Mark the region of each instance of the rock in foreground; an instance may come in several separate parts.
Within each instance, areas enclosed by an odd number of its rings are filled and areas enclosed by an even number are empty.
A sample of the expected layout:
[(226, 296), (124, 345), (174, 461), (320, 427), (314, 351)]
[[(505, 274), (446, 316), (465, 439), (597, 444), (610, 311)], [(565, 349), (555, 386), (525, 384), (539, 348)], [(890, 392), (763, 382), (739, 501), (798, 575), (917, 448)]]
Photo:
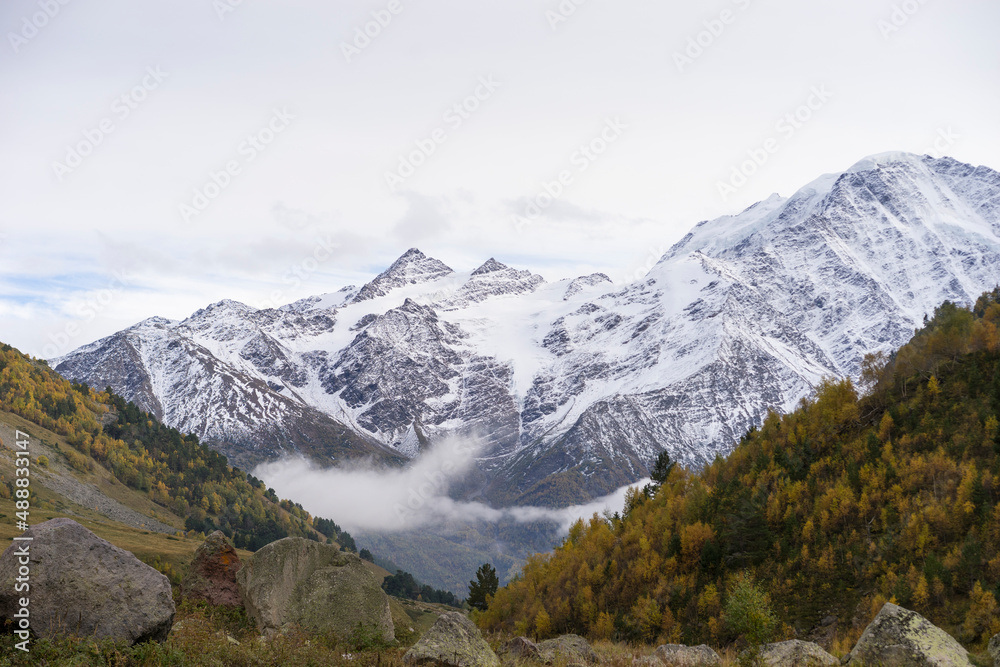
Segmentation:
[(532, 641), (525, 637), (515, 637), (504, 644), (501, 649), (501, 653), (522, 661), (528, 661), (541, 662), (542, 660), (540, 652), (537, 645)]
[(544, 663), (551, 664), (561, 658), (564, 662), (573, 663), (598, 663), (598, 657), (584, 638), (574, 634), (568, 634), (538, 643), (537, 648)]
[(920, 615), (891, 603), (886, 603), (875, 618), (865, 630), (852, 651), (849, 664), (853, 666), (881, 664), (885, 667), (971, 667), (967, 651), (955, 639)]
[(344, 641), (358, 630), (387, 642), (395, 639), (388, 597), (382, 589), (379, 582), (357, 555), (340, 551), (337, 547), (296, 537), (282, 539), (267, 545), (246, 560), (236, 577), (246, 610), (266, 636), (296, 626), (320, 632), (330, 632)]
[(791, 640), (767, 644), (762, 648), (761, 657), (765, 665), (769, 667), (834, 667), (840, 664), (839, 660), (815, 643), (798, 640)]
[(243, 605), (235, 575), (241, 567), (240, 559), (234, 547), (221, 531), (216, 531), (209, 535), (203, 544), (198, 547), (193, 561), (182, 583), (182, 592), (185, 597), (204, 600), (214, 605), (237, 607)]
[[(135, 643), (151, 640), (163, 641), (170, 632), (175, 612), (170, 583), (164, 575), (140, 561), (131, 553), (109, 543), (71, 519), (56, 518), (29, 528), (23, 535), (33, 540), (16, 542), (0, 555), (0, 618), (9, 619), (19, 609), (18, 598), (28, 596), (31, 628), (36, 637), (47, 638), (59, 636), (91, 636)], [(24, 557), (20, 552), (27, 544), (30, 592), (15, 592), (15, 582)]]
[(500, 661), (482, 636), (477, 626), (460, 612), (447, 612), (440, 616), (436, 622), (404, 656), (403, 660), (405, 664), (414, 666), (431, 665), (447, 667), (500, 667)]
[(641, 663), (650, 667), (720, 667), (722, 663), (721, 657), (711, 648), (706, 645), (690, 646), (674, 644), (660, 645), (650, 656), (643, 659)]

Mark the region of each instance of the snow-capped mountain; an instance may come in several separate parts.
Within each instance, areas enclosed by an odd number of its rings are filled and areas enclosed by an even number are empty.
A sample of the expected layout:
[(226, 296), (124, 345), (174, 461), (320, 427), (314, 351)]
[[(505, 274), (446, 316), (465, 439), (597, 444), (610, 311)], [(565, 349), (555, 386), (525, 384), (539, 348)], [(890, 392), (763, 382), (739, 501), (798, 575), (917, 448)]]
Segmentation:
[(770, 409), (788, 411), (825, 376), (857, 375), (863, 354), (898, 347), (942, 300), (969, 302), (1000, 281), (1000, 173), (944, 159), (893, 153), (865, 159), (843, 173), (823, 176), (786, 199), (775, 195), (739, 214), (699, 224), (661, 259), (641, 282), (621, 287), (600, 274), (550, 283), (491, 259), (472, 272), (458, 272), (413, 248), (367, 285), (307, 299), (273, 310), (258, 310), (227, 300), (201, 310), (182, 322), (151, 319), (52, 362), (63, 375), (101, 387), (108, 385), (174, 425), (217, 443), (244, 464), (296, 449), (322, 453), (325, 433), (338, 433), (341, 446), (325, 452), (327, 456), (417, 457), (424, 446), (447, 434), (476, 435), (484, 444), (478, 472), (461, 489), (466, 496), (482, 495), (493, 503), (567, 504), (598, 496), (645, 475), (652, 459), (664, 447), (686, 464), (698, 465), (727, 450)]

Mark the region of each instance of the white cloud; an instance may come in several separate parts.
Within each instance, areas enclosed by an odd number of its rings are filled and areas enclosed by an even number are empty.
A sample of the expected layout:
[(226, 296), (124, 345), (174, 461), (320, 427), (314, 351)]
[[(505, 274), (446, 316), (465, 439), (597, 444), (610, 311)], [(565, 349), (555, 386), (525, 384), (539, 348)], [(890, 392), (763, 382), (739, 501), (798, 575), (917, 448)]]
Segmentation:
[(559, 509), (523, 506), (498, 509), (476, 502), (457, 501), (447, 495), (451, 483), (461, 480), (474, 465), (480, 446), (468, 439), (450, 438), (440, 442), (405, 469), (376, 469), (367, 467), (321, 469), (306, 460), (290, 458), (261, 465), (252, 473), (277, 491), (280, 497), (293, 499), (314, 515), (331, 518), (349, 530), (395, 533), (421, 528), (443, 528), (457, 522), (514, 520), (520, 522), (552, 521), (565, 533), (574, 521), (606, 511), (622, 511), (627, 487), (586, 504)]

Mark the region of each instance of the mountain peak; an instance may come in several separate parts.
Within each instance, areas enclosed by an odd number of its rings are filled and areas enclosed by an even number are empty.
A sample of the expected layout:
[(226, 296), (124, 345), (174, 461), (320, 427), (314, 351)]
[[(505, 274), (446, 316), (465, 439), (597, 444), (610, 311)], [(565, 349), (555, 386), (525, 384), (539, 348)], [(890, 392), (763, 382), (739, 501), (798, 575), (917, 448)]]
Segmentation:
[(491, 257), (485, 263), (475, 270), (470, 275), (474, 276), (501, 271), (508, 269), (509, 267)]
[(899, 151), (889, 151), (868, 156), (859, 161), (847, 169), (845, 173), (853, 173), (872, 170), (885, 165), (903, 163), (911, 164), (923, 161), (923, 157), (915, 154)]
[(169, 326), (176, 323), (174, 320), (158, 316), (152, 316), (141, 321), (129, 328), (130, 329), (139, 329), (145, 327), (160, 327)]
[(244, 303), (230, 299), (223, 299), (198, 310), (188, 317), (186, 321), (190, 321), (210, 315), (214, 316), (221, 312), (227, 311), (245, 315), (249, 313), (256, 312), (256, 309)]
[(387, 295), (392, 290), (408, 285), (429, 282), (453, 273), (452, 269), (439, 260), (428, 257), (417, 248), (410, 248), (387, 269), (360, 290), (351, 303), (356, 303)]

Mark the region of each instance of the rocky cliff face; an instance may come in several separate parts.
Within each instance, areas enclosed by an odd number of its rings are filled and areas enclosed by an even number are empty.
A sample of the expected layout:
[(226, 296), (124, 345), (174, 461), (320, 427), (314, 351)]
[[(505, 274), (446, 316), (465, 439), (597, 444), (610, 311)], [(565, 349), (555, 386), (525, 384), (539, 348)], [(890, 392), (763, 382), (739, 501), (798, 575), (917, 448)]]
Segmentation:
[(821, 177), (787, 199), (775, 196), (737, 215), (700, 223), (638, 283), (614, 286), (602, 273), (554, 283), (491, 259), (474, 271), (461, 274), (413, 249), (364, 287), (306, 299), (277, 310), (257, 310), (225, 300), (178, 322), (153, 318), (52, 362), (67, 377), (113, 388), (174, 425), (219, 443), (248, 462), (300, 449), (314, 455), (332, 433), (342, 445), (326, 453), (331, 460), (357, 454), (412, 458), (444, 434), (476, 435), (484, 444), (477, 476), (462, 488), (498, 503), (567, 504), (600, 495), (647, 474), (647, 466), (663, 447), (687, 465), (699, 465), (726, 451), (770, 410), (789, 410), (825, 376), (857, 375), (864, 353), (895, 348), (945, 299), (968, 303), (1000, 279), (1000, 173), (950, 160), (890, 153), (865, 159), (844, 173)]

